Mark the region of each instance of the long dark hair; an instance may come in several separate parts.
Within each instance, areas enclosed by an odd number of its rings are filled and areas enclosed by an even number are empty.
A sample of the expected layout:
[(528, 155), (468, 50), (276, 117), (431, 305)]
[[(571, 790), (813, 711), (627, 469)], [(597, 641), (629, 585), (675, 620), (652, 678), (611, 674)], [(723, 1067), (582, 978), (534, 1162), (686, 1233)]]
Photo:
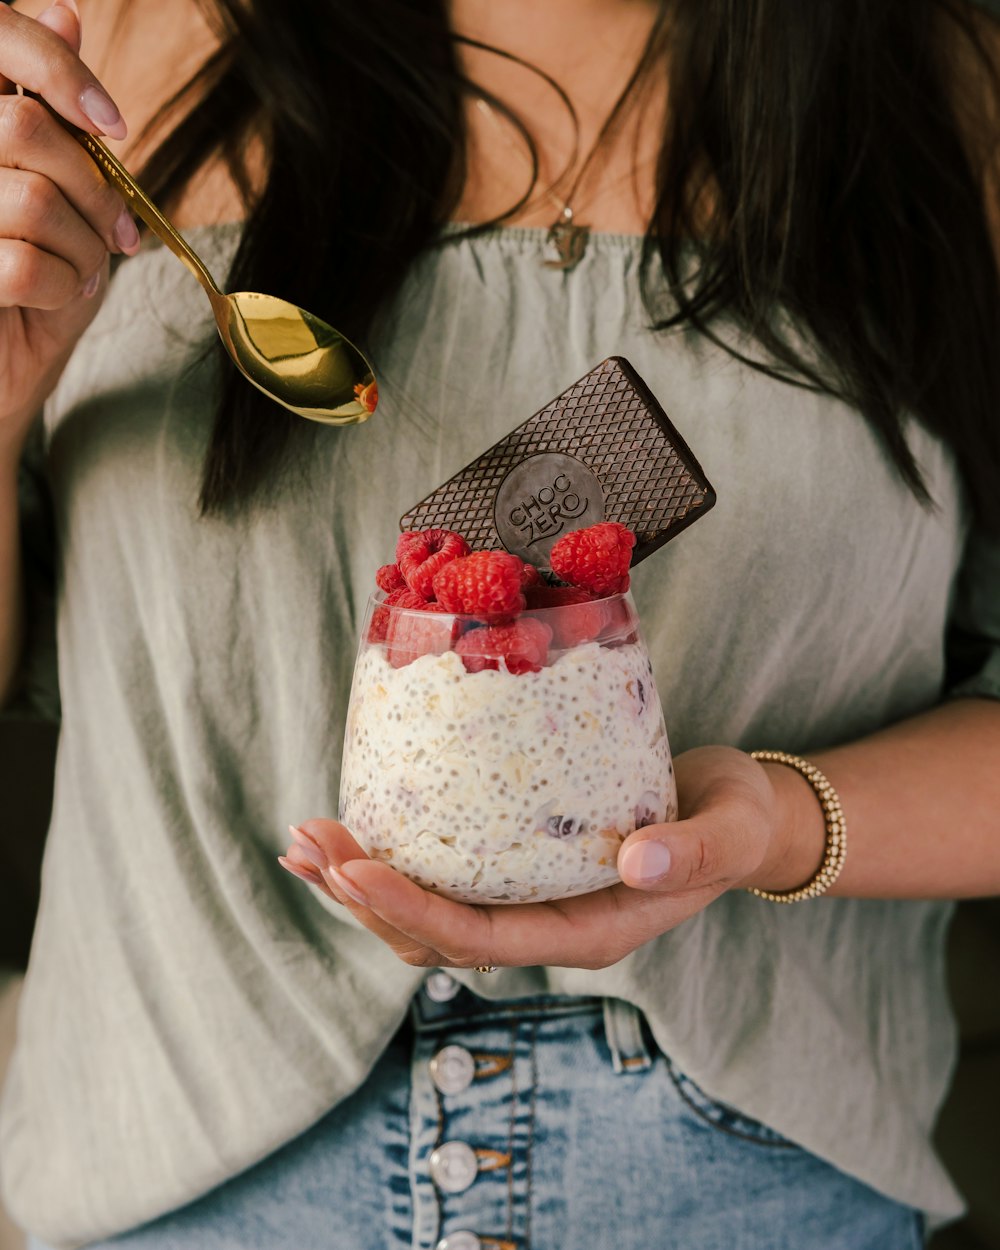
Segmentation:
[[(669, 39), (669, 119), (658, 166), (656, 211), (645, 243), (644, 298), (657, 327), (689, 323), (714, 338), (720, 316), (735, 318), (760, 346), (751, 363), (788, 381), (839, 395), (863, 412), (912, 490), (926, 499), (924, 481), (903, 437), (908, 413), (951, 446), (979, 521), (1000, 532), (1000, 282), (984, 204), (990, 116), (1000, 95), (981, 27), (991, 20), (951, 0), (670, 0), (664, 38)], [(170, 104), (179, 119), (142, 172), (152, 195), (169, 198), (220, 150), (247, 191), (248, 219), (230, 278), (232, 288), (271, 290), (310, 308), (361, 342), (416, 258), (435, 245), (458, 202), (464, 179), (464, 102), (473, 86), (463, 78), (443, 0), (296, 0), (201, 0), (220, 32), (221, 49)], [(202, 505), (211, 512), (245, 501), (275, 475), (300, 425), (228, 370), (204, 467)], [(246, 139), (262, 133), (270, 162), (263, 191), (251, 198), (241, 160)]]

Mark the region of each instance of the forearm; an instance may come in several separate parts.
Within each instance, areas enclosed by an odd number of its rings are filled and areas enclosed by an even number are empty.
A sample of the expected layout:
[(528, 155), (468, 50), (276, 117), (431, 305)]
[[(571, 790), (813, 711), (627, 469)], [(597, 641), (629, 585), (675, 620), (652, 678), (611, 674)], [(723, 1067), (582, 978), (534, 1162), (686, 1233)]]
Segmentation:
[[(844, 870), (830, 893), (852, 897), (907, 898), (954, 898), (1000, 894), (1000, 702), (986, 699), (959, 699), (901, 722), (870, 737), (809, 756), (839, 792), (847, 823), (848, 852)], [(749, 883), (771, 890), (793, 889), (813, 875), (823, 854), (824, 830), (822, 814), (812, 788), (792, 769), (782, 765), (765, 765), (786, 817), (774, 851)]]
[(10, 696), (23, 643), (24, 621), (24, 601), (20, 549), (17, 486), (18, 453), (0, 453), (0, 707)]

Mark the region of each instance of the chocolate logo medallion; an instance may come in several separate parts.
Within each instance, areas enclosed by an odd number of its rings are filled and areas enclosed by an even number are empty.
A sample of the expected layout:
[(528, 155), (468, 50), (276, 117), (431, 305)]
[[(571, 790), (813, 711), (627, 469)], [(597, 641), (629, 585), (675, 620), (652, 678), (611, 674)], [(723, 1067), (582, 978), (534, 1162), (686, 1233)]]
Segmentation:
[(560, 452), (548, 452), (531, 456), (514, 466), (499, 485), (494, 504), (494, 522), (498, 536), (506, 549), (522, 559), (539, 566), (547, 565), (550, 548), (563, 532), (597, 523), (604, 519), (604, 494), (596, 474), (575, 457)]

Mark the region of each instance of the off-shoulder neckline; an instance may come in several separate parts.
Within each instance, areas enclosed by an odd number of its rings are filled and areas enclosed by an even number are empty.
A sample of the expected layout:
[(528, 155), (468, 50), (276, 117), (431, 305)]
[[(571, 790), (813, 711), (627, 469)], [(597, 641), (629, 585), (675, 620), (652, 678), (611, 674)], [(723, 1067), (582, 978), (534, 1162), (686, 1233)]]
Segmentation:
[[(490, 225), (478, 227), (471, 223), (447, 223), (440, 231), (442, 241), (469, 241), (540, 247), (545, 241), (549, 232), (546, 226)], [(588, 247), (632, 250), (641, 248), (645, 235), (595, 231), (589, 235)], [(204, 223), (179, 229), (179, 233), (185, 237), (211, 237), (238, 234), (245, 224), (243, 220), (228, 220), (215, 223)], [(145, 250), (156, 250), (161, 244), (151, 239)]]

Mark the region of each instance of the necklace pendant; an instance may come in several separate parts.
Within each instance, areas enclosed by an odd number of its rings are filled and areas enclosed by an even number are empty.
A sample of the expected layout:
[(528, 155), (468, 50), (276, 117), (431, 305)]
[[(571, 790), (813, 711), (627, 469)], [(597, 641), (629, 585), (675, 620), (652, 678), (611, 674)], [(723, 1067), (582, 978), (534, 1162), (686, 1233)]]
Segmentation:
[(568, 271), (575, 267), (584, 256), (590, 232), (588, 226), (575, 224), (571, 210), (567, 208), (556, 222), (549, 229), (543, 254), (543, 266), (555, 270)]

